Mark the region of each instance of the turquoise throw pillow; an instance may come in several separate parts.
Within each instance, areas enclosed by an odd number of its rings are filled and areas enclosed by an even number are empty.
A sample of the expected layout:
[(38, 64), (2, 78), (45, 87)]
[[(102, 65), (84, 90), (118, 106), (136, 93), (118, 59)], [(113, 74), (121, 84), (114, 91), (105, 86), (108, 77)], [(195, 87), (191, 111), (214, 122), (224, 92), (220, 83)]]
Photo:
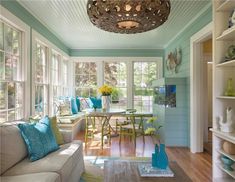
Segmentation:
[(90, 97), (90, 101), (92, 102), (92, 107), (98, 108), (102, 108), (102, 100), (98, 98), (92, 97)]
[(47, 116), (43, 118), (37, 123), (29, 123), (19, 124), (18, 126), (21, 132), (21, 134), (27, 146), (29, 157), (31, 161), (35, 161), (42, 158), (47, 155), (47, 154), (56, 150), (59, 149), (59, 148), (52, 130), (48, 116)]
[(76, 101), (76, 99), (72, 97), (70, 98), (71, 106), (71, 110), (73, 114), (77, 114), (78, 113), (78, 109)]
[(78, 111), (78, 112), (82, 111), (80, 109), (80, 100), (78, 96), (76, 98), (76, 103)]

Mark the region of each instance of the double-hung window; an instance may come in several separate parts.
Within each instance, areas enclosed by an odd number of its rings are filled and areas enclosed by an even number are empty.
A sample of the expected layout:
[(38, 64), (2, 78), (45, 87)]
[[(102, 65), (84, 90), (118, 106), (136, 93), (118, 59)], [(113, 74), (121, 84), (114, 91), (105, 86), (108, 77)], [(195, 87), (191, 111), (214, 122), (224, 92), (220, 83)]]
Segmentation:
[(97, 94), (97, 67), (95, 62), (75, 62), (75, 94), (78, 96), (85, 97), (96, 96)]
[(113, 91), (111, 96), (112, 102), (112, 107), (115, 108), (126, 108), (127, 106), (127, 66), (125, 62), (104, 62), (104, 83), (105, 83), (113, 87)]
[(142, 61), (144, 62), (134, 62), (134, 109), (135, 107), (138, 111), (147, 112), (152, 112), (153, 94), (152, 81), (156, 79), (157, 77), (157, 62), (146, 62)]
[(1, 21), (0, 22), (0, 122), (10, 121), (23, 118), (24, 106), (23, 108), (24, 90), (24, 82), (22, 70), (22, 32), (19, 30)]
[(47, 57), (48, 52), (48, 48), (39, 42), (36, 42), (36, 49), (35, 64), (33, 64), (34, 68), (34, 79), (35, 84), (34, 89), (35, 89), (34, 94), (35, 92), (34, 99), (34, 114), (37, 114), (43, 116), (47, 114), (48, 114), (48, 75), (47, 77), (48, 65)]

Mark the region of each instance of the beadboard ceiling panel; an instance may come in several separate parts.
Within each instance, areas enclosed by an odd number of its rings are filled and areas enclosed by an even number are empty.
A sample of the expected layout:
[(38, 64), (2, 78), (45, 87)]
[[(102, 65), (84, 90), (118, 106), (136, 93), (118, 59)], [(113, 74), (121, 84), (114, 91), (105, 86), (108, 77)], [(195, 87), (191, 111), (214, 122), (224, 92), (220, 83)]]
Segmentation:
[(47, 27), (53, 33), (71, 49), (151, 49), (164, 48), (167, 43), (171, 40), (191, 21), (206, 7), (211, 3), (210, 0), (171, 0), (171, 12), (167, 21), (161, 26), (151, 31), (137, 34), (118, 34), (104, 31), (96, 27), (90, 22), (86, 9), (87, 0), (18, 0), (18, 2)]

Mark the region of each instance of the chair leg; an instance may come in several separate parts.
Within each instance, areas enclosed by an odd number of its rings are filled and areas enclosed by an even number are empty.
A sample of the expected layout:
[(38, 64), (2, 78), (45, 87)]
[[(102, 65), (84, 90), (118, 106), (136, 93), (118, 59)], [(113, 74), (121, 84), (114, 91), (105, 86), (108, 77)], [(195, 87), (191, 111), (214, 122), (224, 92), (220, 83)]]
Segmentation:
[(122, 128), (120, 124), (119, 129), (120, 127), (119, 136), (119, 146), (121, 143), (122, 132)]
[(88, 117), (86, 117), (86, 121), (85, 130), (85, 146), (87, 143), (87, 139), (88, 135), (87, 137), (88, 133)]

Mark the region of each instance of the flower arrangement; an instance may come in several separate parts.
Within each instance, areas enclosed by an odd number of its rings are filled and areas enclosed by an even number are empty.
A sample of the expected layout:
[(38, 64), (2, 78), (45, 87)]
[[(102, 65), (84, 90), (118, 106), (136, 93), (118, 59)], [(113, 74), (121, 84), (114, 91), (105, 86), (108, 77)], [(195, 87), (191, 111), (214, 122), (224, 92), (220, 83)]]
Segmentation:
[(153, 137), (159, 141), (160, 144), (160, 137), (159, 130), (162, 126), (160, 125), (156, 122), (158, 118), (156, 117), (152, 117), (148, 119), (146, 123), (148, 124), (146, 131), (145, 129), (145, 134), (148, 135), (150, 135), (153, 139)]
[(98, 90), (102, 95), (103, 96), (108, 96), (112, 94), (113, 90), (113, 88), (112, 87), (105, 84), (98, 89)]

